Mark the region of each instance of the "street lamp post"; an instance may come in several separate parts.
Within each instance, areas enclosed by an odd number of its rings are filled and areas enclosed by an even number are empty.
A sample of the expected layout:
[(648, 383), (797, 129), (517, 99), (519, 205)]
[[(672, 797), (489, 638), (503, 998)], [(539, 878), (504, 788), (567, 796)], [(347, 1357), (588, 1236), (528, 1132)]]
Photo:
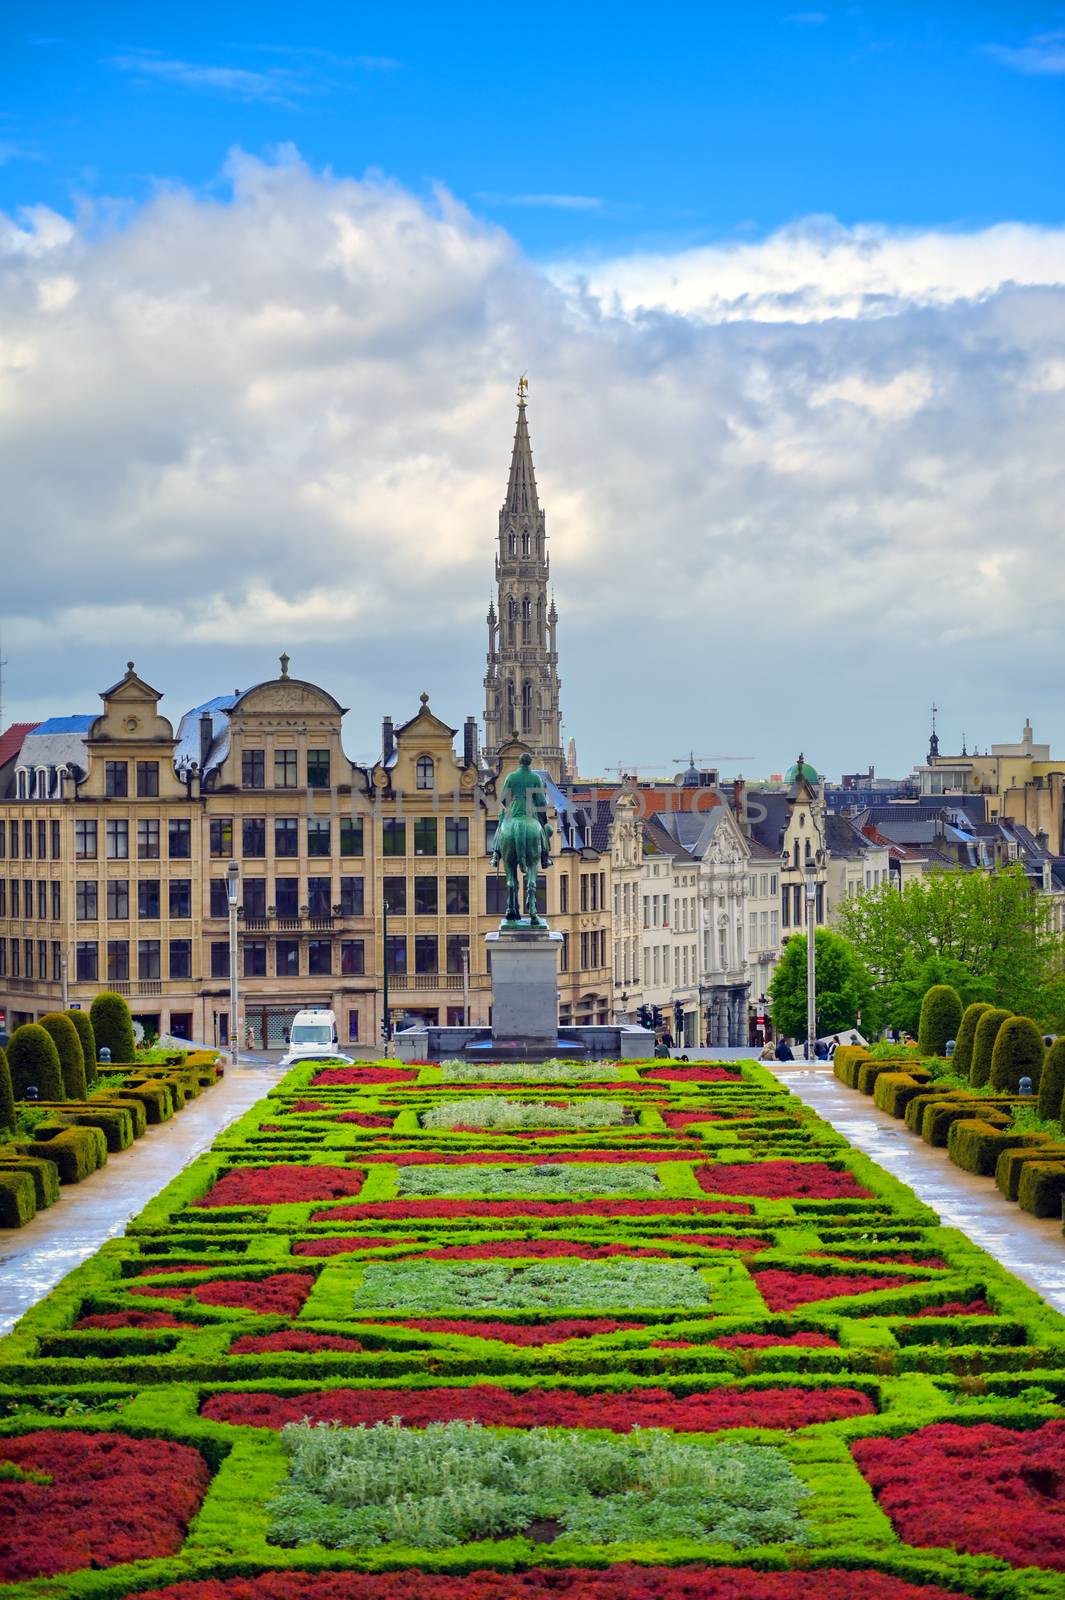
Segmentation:
[(229, 919), (230, 1026), (230, 1053), (232, 1066), (237, 1065), (239, 1038), (239, 997), (237, 920), (239, 879), (239, 865), (234, 859), (229, 864), (226, 875), (226, 885)]
[(804, 868), (807, 916), (807, 1059), (812, 1062), (815, 1058), (815, 1048), (817, 1035), (816, 1014), (816, 940), (818, 872), (823, 859), (823, 851), (819, 849), (807, 857)]
[(63, 1012), (67, 1012), (69, 1008), (68, 965), (68, 955), (65, 946), (61, 949), (60, 956), (61, 998), (61, 1007)]
[(384, 1043), (384, 1056), (388, 1058), (391, 1038), (391, 1019), (389, 999), (388, 940), (388, 901), (386, 891), (382, 896), (382, 921), (383, 955), (382, 965), (383, 981), (383, 1007), (382, 1028)]

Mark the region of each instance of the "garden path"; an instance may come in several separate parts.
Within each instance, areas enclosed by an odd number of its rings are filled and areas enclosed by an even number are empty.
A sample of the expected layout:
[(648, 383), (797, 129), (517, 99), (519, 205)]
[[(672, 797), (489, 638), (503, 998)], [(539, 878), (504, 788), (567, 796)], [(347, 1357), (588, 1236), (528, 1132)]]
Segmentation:
[(897, 1120), (875, 1106), (871, 1098), (841, 1084), (830, 1068), (773, 1062), (768, 1064), (784, 1085), (842, 1134), (849, 1142), (911, 1188), (922, 1201), (936, 1210), (944, 1224), (958, 1229), (1036, 1291), (1057, 1310), (1065, 1313), (1065, 1240), (1060, 1222), (1033, 1217), (1002, 1196), (992, 1179), (971, 1175), (954, 1166), (944, 1149), (931, 1147)]
[(93, 1254), (106, 1240), (124, 1233), (127, 1222), (196, 1157), (209, 1148), (219, 1133), (265, 1095), (283, 1073), (274, 1063), (257, 1063), (251, 1066), (227, 1067), (224, 1078), (169, 1121), (152, 1127), (126, 1151), (109, 1155), (107, 1165), (76, 1187), (64, 1187), (56, 1204), (40, 1213), (21, 1230), (0, 1230), (0, 1334), (6, 1331), (63, 1277)]

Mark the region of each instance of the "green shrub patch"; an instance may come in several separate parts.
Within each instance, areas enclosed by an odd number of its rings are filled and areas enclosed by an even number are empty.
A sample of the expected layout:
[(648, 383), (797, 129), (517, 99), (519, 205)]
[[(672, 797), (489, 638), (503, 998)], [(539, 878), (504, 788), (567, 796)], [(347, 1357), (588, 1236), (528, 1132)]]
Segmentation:
[(354, 1309), (383, 1311), (488, 1310), (624, 1310), (636, 1307), (705, 1309), (710, 1300), (708, 1284), (692, 1266), (655, 1261), (627, 1260), (546, 1262), (520, 1267), (487, 1262), (440, 1263), (415, 1259), (366, 1265), (351, 1302)]

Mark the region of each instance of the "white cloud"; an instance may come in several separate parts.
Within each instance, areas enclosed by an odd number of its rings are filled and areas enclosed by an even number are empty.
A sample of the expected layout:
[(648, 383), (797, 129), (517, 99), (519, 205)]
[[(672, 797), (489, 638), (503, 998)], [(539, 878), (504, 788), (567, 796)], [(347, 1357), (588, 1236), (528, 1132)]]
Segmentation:
[(967, 235), (808, 225), (745, 244), (603, 263), (583, 275), (532, 266), (505, 231), (479, 221), (443, 190), (428, 202), (389, 182), (314, 174), (289, 150), (271, 165), (236, 154), (225, 199), (166, 189), (119, 226), (88, 213), (75, 224), (42, 207), (0, 222), (0, 461), (6, 546), (3, 605), (8, 717), (87, 709), (136, 646), (138, 665), (167, 692), (170, 713), (270, 671), (280, 649), (299, 646), (294, 666), (354, 706), (350, 744), (363, 748), (381, 711), (410, 714), (423, 687), (453, 724), (478, 704), (497, 512), (506, 480), (517, 374), (531, 373), (530, 418), (557, 588), (566, 722), (590, 762), (648, 759), (631, 729), (654, 725), (655, 746), (759, 750), (751, 771), (774, 770), (798, 734), (824, 767), (891, 761), (893, 727), (912, 715), (915, 757), (931, 680), (942, 703), (972, 697), (965, 726), (989, 740), (1006, 736), (991, 714), (1057, 716), (1058, 648), (1065, 579), (1058, 556), (1065, 485), (1065, 232), (1010, 225)]
[(996, 44), (985, 46), (986, 52), (1007, 66), (1026, 75), (1065, 75), (1065, 30), (1056, 30), (1032, 36), (1024, 45), (1013, 47)]
[(259, 70), (215, 64), (192, 63), (178, 59), (169, 59), (145, 50), (110, 58), (108, 64), (117, 69), (145, 80), (156, 79), (172, 83), (185, 88), (214, 91), (232, 99), (291, 105), (293, 97), (307, 93), (307, 85), (294, 73), (284, 69)]
[(604, 203), (603, 198), (576, 194), (544, 193), (505, 194), (495, 193), (482, 193), (477, 197), (487, 203), (523, 207), (543, 208), (573, 211), (587, 211), (603, 209)]

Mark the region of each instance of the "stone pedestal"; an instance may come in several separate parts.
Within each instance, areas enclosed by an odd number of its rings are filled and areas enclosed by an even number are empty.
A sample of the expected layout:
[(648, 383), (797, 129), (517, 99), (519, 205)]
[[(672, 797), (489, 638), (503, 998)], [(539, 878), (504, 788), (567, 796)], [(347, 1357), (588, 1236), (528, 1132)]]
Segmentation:
[(555, 1047), (558, 1036), (558, 965), (563, 936), (546, 928), (508, 927), (486, 935), (486, 944), (490, 959), (492, 994), (492, 1038), (496, 1043)]

